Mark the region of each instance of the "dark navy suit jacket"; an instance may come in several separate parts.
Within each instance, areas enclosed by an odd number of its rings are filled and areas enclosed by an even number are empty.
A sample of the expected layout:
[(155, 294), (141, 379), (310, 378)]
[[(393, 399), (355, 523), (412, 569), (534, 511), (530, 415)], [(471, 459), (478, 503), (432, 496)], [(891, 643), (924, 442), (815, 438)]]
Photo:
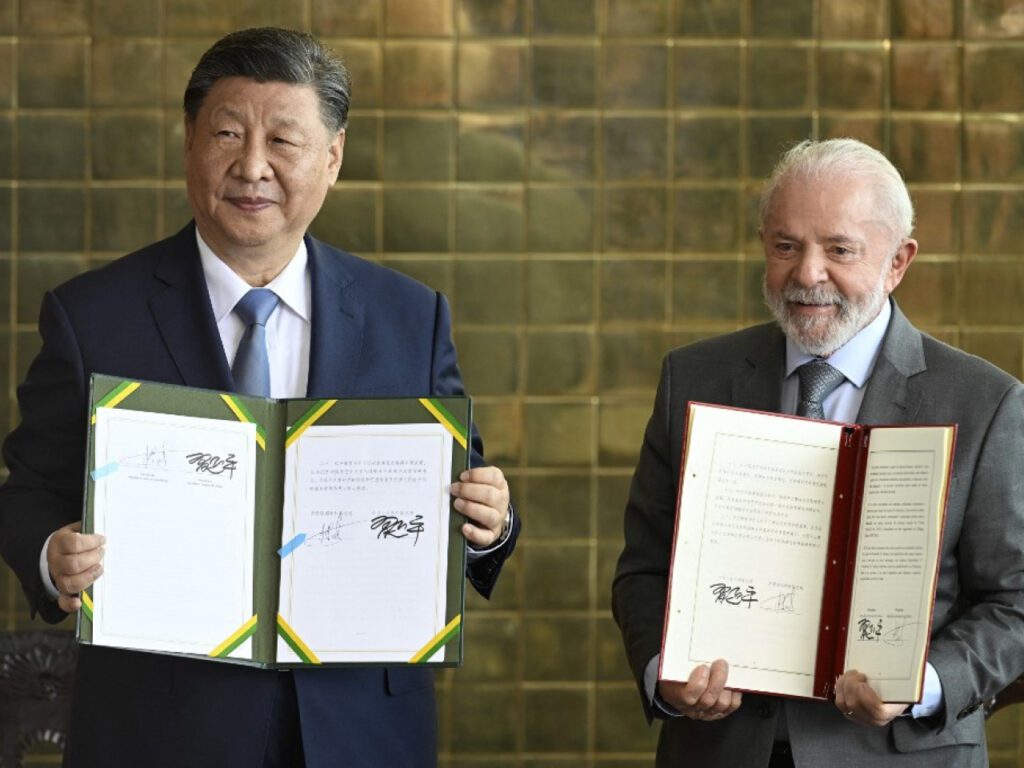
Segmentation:
[[(22, 422), (3, 445), (10, 478), (0, 490), (0, 552), (20, 578), (34, 612), (55, 623), (65, 616), (44, 593), (37, 562), (45, 540), (54, 530), (81, 518), (85, 457), (88, 380), (92, 372), (227, 391), (234, 386), (213, 317), (192, 223), (176, 235), (67, 282), (45, 295), (39, 320), (43, 346), (18, 393)], [(80, 650), (66, 766), (207, 766), (249, 768), (260, 765), (276, 688), (275, 672), (83, 645)], [(449, 309), (443, 296), (411, 279), (306, 237), (312, 286), (312, 325), (308, 397), (462, 395), (463, 387), (450, 332)], [(361, 768), (434, 766), (438, 757), (432, 671), (408, 667), (301, 670), (294, 672), (307, 765)], [(508, 542), (497, 551), (470, 562), (468, 577), (479, 592), (488, 597), (518, 534), (518, 523)], [(473, 463), (482, 464), (482, 444), (474, 429)], [(153, 611), (166, 596), (153, 595)], [(168, 596), (175, 581), (167, 574)]]

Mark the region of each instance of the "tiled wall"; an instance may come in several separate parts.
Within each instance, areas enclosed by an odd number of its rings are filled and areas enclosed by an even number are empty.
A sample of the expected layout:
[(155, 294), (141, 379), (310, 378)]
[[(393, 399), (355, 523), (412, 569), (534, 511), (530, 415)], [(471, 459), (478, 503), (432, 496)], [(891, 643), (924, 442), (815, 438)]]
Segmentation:
[[(310, 29), (343, 53), (355, 75), (354, 105), (341, 180), (314, 227), (317, 235), (418, 277), (452, 297), (461, 362), (492, 460), (507, 469), (527, 527), (522, 544), (490, 604), (471, 599), (465, 669), (440, 676), (441, 745), (449, 766), (649, 766), (656, 732), (646, 728), (608, 607), (610, 580), (620, 543), (621, 510), (664, 350), (764, 318), (754, 217), (757, 185), (785, 144), (805, 137), (855, 135), (887, 151), (908, 176), (917, 204), (922, 252), (898, 296), (914, 321), (1020, 376), (1024, 365), (1024, 10), (1012, 0), (22, 0), (0, 0), (0, 373), (10, 404), (0, 409), (0, 433), (16, 422), (13, 390), (38, 346), (33, 322), (45, 287), (179, 228), (188, 218), (182, 183), (180, 97), (191, 67), (212, 40), (233, 28), (267, 23)], [(990, 724), (994, 766), (1020, 766), (1021, 715), (1012, 709)], [(0, 628), (28, 627), (23, 600), (8, 572), (0, 573)]]

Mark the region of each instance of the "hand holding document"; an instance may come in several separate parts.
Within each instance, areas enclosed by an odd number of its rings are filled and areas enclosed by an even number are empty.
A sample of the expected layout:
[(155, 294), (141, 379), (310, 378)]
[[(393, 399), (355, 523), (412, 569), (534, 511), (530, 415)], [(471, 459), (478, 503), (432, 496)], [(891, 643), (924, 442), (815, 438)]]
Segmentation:
[(79, 640), (114, 647), (192, 655), (266, 666), (368, 663), (457, 663), (462, 659), (461, 621), (464, 598), (465, 544), (458, 532), (464, 518), (451, 512), (450, 485), (468, 465), (469, 401), (465, 398), (400, 398), (376, 400), (272, 400), (96, 376), (84, 529), (107, 538), (103, 577), (82, 592)]
[(849, 668), (862, 671), (883, 701), (917, 702), (921, 692), (955, 427), (861, 427), (691, 403), (689, 407), (660, 679), (686, 681), (694, 668), (721, 658), (729, 661), (728, 687), (812, 698), (829, 698), (836, 678)]

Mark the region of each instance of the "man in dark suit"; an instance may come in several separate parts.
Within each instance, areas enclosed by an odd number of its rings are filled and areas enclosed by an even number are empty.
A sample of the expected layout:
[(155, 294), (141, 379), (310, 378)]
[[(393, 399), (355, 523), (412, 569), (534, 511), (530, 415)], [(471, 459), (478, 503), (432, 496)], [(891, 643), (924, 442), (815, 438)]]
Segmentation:
[[(277, 29), (254, 29), (228, 35), (205, 53), (193, 73), (185, 96), (187, 189), (195, 220), (174, 236), (63, 284), (46, 295), (39, 320), (43, 346), (18, 393), (23, 421), (3, 445), (10, 478), (0, 491), (0, 548), (23, 584), (33, 612), (54, 623), (81, 606), (78, 594), (102, 574), (103, 538), (80, 533), (88, 383), (91, 372), (229, 391), (237, 388), (276, 397), (346, 397), (456, 395), (463, 393), (445, 298), (415, 281), (318, 242), (305, 234), (341, 168), (350, 84), (344, 67), (308, 35)], [(73, 766), (346, 766), (435, 766), (437, 747), (432, 672), (414, 667), (366, 667), (276, 672), (84, 645), (80, 651), (66, 764)], [(452, 488), (469, 550), (468, 577), (481, 594), (489, 596), (504, 560), (513, 550), (518, 528), (502, 471), (483, 465), (481, 442), (474, 431), (472, 468)], [(270, 298), (270, 312), (257, 334), (238, 308), (251, 293)], [(154, 612), (166, 596), (154, 594)]]
[[(917, 253), (910, 197), (896, 169), (879, 152), (851, 139), (798, 144), (784, 156), (763, 191), (760, 232), (766, 258), (765, 299), (777, 321), (697, 343), (668, 353), (625, 512), (625, 544), (613, 583), (613, 606), (648, 718), (663, 718), (657, 765), (735, 768), (879, 765), (927, 767), (988, 765), (982, 705), (1024, 670), (1024, 387), (1019, 380), (916, 330), (889, 297)], [(728, 688), (728, 659), (709, 659), (684, 682), (657, 681), (686, 405), (689, 400), (867, 424), (959, 424), (922, 702), (913, 706), (882, 703), (865, 675), (850, 669), (837, 680), (834, 704), (743, 693)], [(829, 375), (830, 385), (819, 392), (800, 370), (806, 364)]]

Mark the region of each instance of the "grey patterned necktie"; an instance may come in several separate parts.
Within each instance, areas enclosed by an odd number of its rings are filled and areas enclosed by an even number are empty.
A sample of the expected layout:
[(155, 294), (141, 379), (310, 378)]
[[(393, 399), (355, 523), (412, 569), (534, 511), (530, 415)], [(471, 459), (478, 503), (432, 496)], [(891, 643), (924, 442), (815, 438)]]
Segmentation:
[(801, 366), (796, 370), (799, 377), (800, 392), (797, 415), (815, 419), (825, 419), (822, 403), (845, 379), (844, 375), (838, 370), (823, 360), (815, 360)]
[(280, 301), (279, 297), (270, 289), (252, 289), (239, 300), (233, 310), (246, 326), (246, 330), (238, 346), (232, 368), (236, 389), (239, 393), (266, 397), (270, 397), (270, 373), (268, 353), (266, 343), (266, 322)]

